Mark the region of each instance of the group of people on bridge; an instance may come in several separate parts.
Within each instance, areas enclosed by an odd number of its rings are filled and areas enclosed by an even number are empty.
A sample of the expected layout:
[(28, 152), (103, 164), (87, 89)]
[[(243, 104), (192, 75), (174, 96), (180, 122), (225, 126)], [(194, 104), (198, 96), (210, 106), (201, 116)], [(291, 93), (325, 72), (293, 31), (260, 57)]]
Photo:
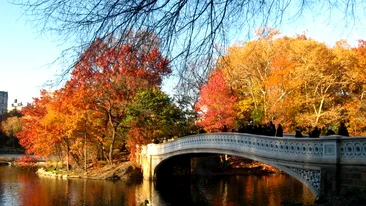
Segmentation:
[[(283, 137), (283, 128), (281, 124), (278, 124), (276, 128), (272, 121), (271, 121), (266, 124), (260, 125), (253, 124), (251, 120), (248, 125), (244, 126), (244, 124), (243, 124), (238, 128), (240, 129), (233, 129), (230, 131), (234, 132), (254, 134), (262, 135), (271, 136)], [(332, 126), (329, 126), (326, 130), (324, 126), (321, 130), (316, 125), (313, 129), (312, 127), (304, 128), (296, 127), (295, 133), (295, 137), (299, 138), (304, 137), (309, 137), (316, 138), (320, 136), (321, 134), (326, 136), (333, 135), (337, 134), (343, 136), (349, 136), (349, 134), (344, 122), (341, 122), (338, 128), (337, 133), (333, 130)], [(228, 129), (226, 125), (225, 125), (221, 128), (221, 132), (228, 132)], [(307, 130), (308, 135), (303, 135), (302, 131), (306, 131)]]
[[(337, 133), (334, 131), (332, 126), (328, 126), (328, 128), (327, 129), (323, 128), (321, 130), (316, 126), (313, 128), (310, 127), (308, 130), (308, 137), (318, 137), (322, 134), (326, 136), (332, 135), (336, 135), (337, 134), (343, 136), (349, 136), (349, 133), (346, 126), (344, 122), (341, 122), (338, 128)], [(302, 131), (300, 127), (297, 127), (295, 133), (295, 137), (304, 137), (304, 135), (302, 135)]]

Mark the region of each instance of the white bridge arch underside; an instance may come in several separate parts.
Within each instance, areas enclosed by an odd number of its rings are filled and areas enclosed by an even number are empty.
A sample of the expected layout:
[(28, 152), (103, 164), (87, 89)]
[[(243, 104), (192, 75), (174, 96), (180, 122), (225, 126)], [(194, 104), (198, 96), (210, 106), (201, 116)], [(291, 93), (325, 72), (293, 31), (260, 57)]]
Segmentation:
[(348, 164), (366, 164), (366, 138), (362, 137), (352, 138), (343, 138), (339, 136), (335, 136), (316, 138), (294, 138), (293, 136), (281, 137), (277, 137), (263, 136), (239, 133), (210, 133), (206, 134), (193, 135), (162, 144), (150, 144), (142, 148), (140, 159), (145, 178), (153, 178), (160, 163), (169, 158), (178, 155), (198, 153), (205, 153), (226, 154), (240, 156), (265, 163), (275, 167), (283, 171), (299, 180), (309, 188), (316, 197), (319, 193), (321, 188), (321, 176), (323, 165)]

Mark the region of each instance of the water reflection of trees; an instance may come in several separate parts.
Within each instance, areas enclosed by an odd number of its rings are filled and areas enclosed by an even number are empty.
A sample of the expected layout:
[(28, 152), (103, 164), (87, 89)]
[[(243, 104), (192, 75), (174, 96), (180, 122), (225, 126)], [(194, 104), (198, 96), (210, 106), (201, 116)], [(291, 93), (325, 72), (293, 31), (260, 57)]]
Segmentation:
[(165, 181), (158, 182), (156, 189), (164, 201), (169, 205), (184, 205), (210, 205), (214, 206), (225, 205), (279, 205), (285, 200), (289, 200), (304, 203), (313, 203), (314, 197), (310, 190), (300, 182), (290, 176), (282, 174), (272, 174), (274, 175), (254, 176), (231, 176), (209, 177), (204, 177), (198, 178), (193, 181), (189, 178), (176, 178)]
[(277, 175), (259, 176), (234, 176), (204, 177), (193, 180), (189, 177), (176, 177), (162, 179), (155, 182), (149, 181), (138, 182), (124, 181), (87, 180), (85, 179), (56, 179), (52, 177), (39, 177), (32, 171), (10, 167), (0, 167), (0, 205), (66, 205), (140, 205), (144, 200), (148, 200), (152, 205), (214, 205), (280, 205), (282, 201), (288, 199), (303, 203), (312, 202), (314, 198), (311, 192), (300, 182), (290, 176), (281, 174)]

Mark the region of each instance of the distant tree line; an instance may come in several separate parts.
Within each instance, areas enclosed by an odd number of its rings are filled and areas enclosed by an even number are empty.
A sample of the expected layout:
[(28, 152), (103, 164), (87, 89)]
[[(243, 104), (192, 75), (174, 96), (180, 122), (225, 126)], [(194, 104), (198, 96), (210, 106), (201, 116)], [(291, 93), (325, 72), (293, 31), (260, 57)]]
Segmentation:
[(0, 150), (6, 148), (8, 149), (6, 151), (12, 152), (19, 151), (21, 150), (14, 150), (16, 149), (20, 149), (21, 147), (18, 142), (18, 139), (14, 135), (20, 131), (21, 131), (21, 126), (20, 119), (22, 115), (19, 110), (13, 109), (15, 110), (11, 110), (6, 113), (2, 115), (0, 115)]

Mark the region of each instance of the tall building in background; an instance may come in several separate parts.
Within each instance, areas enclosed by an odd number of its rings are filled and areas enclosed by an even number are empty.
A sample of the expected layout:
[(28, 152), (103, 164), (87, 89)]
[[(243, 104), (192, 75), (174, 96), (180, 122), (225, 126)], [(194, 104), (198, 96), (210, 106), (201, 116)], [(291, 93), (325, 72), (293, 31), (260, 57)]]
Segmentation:
[(0, 91), (0, 115), (7, 113), (8, 103), (8, 92), (2, 91)]

